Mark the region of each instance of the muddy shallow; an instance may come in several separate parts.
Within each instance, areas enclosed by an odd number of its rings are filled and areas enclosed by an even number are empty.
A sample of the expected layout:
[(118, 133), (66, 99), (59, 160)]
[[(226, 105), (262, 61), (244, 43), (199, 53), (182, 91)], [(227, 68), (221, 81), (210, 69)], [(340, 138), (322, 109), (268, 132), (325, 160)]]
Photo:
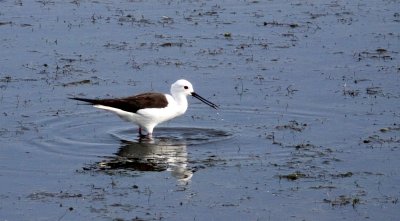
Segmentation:
[[(0, 1), (0, 215), (0, 220), (316, 220), (397, 220), (399, 215), (400, 179), (400, 107), (399, 26), (400, 18), (396, 1), (230, 1), (28, 1)], [(192, 82), (197, 93), (220, 105), (221, 109), (216, 111), (189, 97), (190, 105), (186, 115), (157, 127), (154, 141), (137, 140), (135, 127), (106, 112), (65, 99), (72, 95), (92, 97), (112, 97), (125, 96), (144, 91), (169, 91), (170, 84), (181, 77)]]

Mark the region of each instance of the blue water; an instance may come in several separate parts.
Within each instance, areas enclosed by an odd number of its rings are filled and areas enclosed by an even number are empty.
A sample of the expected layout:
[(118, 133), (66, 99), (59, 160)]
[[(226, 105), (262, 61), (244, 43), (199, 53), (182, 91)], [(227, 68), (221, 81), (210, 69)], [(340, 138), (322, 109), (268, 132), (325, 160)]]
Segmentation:
[[(399, 215), (399, 163), (400, 97), (398, 27), (399, 18), (395, 1), (294, 2), (290, 1), (169, 1), (0, 1), (0, 190), (0, 220), (7, 220), (226, 220), (322, 220), (396, 220)], [(135, 127), (110, 114), (66, 99), (72, 95), (90, 97), (119, 97), (146, 91), (168, 92), (171, 83), (182, 77), (192, 82), (197, 93), (219, 105), (221, 109), (217, 111), (189, 97), (189, 109), (185, 115), (157, 127), (153, 141), (138, 140)]]

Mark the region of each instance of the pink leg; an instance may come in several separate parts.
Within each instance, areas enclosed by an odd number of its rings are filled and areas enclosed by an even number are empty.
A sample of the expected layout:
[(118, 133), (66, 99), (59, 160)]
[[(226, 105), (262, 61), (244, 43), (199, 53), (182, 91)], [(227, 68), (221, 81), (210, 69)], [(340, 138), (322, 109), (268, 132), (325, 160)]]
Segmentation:
[(142, 133), (142, 129), (140, 126), (138, 129), (140, 139), (141, 138), (150, 138), (151, 140), (152, 137), (152, 133), (150, 133), (146, 134), (146, 135)]
[(143, 136), (142, 132), (142, 128), (140, 126), (138, 130), (139, 136)]

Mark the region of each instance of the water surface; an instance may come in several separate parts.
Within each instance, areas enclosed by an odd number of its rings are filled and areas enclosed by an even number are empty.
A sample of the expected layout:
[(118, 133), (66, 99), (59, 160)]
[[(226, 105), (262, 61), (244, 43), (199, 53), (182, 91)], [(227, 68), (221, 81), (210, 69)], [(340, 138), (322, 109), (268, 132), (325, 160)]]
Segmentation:
[[(398, 9), (396, 1), (324, 1), (320, 2), (266, 1), (112, 1), (0, 1), (0, 190), (0, 220), (322, 220), (397, 220), (399, 215), (399, 160), (400, 102)], [(221, 109), (216, 111), (189, 97), (190, 105), (186, 115), (156, 127), (154, 140), (141, 140), (136, 137), (137, 128), (106, 112), (66, 99), (71, 96), (100, 97), (120, 97), (147, 91), (168, 92), (171, 83), (182, 77), (192, 82), (197, 93), (219, 105)]]

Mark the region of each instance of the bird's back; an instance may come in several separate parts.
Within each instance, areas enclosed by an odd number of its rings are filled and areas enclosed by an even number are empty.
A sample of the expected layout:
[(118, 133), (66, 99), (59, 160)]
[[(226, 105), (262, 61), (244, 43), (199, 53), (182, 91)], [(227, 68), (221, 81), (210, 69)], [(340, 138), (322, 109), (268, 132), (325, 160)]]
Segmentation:
[(81, 98), (75, 97), (70, 99), (78, 100), (89, 103), (93, 105), (100, 105), (114, 108), (133, 113), (135, 113), (139, 110), (149, 108), (162, 108), (167, 106), (168, 102), (164, 94), (160, 93), (151, 92), (145, 93), (133, 96), (115, 99), (93, 99)]

